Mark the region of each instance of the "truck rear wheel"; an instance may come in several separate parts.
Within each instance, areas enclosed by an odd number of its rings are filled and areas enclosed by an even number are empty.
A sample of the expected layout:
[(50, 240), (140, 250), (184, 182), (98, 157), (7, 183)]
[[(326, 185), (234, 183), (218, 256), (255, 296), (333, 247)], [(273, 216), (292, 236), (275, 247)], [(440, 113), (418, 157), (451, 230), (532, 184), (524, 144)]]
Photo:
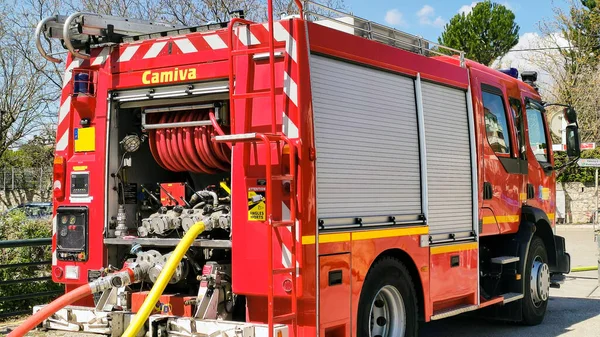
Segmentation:
[(534, 236), (530, 244), (527, 259), (525, 281), (525, 292), (523, 302), (523, 324), (530, 325), (538, 325), (543, 321), (545, 314), (549, 298), (550, 278), (547, 253), (545, 246), (541, 238)]
[(391, 257), (385, 257), (374, 263), (367, 275), (360, 296), (358, 311), (358, 337), (416, 337), (418, 329), (417, 316), (417, 302), (413, 282), (407, 269), (400, 261)]

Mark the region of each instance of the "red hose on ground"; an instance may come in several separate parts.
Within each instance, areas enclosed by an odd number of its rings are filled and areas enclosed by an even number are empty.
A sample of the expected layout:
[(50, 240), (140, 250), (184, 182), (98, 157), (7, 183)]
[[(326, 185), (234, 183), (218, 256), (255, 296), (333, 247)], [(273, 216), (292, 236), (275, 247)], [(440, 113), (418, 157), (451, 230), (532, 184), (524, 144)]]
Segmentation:
[(92, 290), (89, 284), (85, 284), (68, 293), (65, 294), (47, 305), (30, 317), (10, 333), (9, 333), (7, 337), (21, 337), (41, 323), (46, 319), (61, 309), (70, 304), (87, 296), (92, 295)]

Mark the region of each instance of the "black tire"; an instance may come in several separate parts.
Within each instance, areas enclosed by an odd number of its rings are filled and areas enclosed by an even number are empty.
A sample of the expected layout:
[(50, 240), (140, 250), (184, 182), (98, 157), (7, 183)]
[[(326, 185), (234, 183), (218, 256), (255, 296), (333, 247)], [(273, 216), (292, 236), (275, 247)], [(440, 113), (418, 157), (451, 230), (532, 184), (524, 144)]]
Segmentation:
[(534, 236), (530, 244), (525, 268), (524, 283), (524, 297), (522, 303), (523, 315), (522, 324), (531, 326), (538, 325), (543, 321), (547, 308), (548, 300), (542, 302), (537, 306), (533, 303), (530, 287), (533, 262), (538, 256), (544, 263), (548, 263), (547, 251), (541, 238)]
[[(417, 300), (413, 281), (406, 267), (397, 259), (390, 257), (383, 257), (374, 263), (367, 275), (362, 289), (359, 301), (357, 321), (357, 337), (375, 337), (370, 335), (370, 325), (371, 305), (375, 299), (380, 290), (386, 286), (393, 286), (400, 294), (402, 299), (406, 317), (406, 322), (405, 337), (416, 337), (418, 334), (418, 317)], [(403, 337), (401, 336), (388, 336), (391, 337)]]

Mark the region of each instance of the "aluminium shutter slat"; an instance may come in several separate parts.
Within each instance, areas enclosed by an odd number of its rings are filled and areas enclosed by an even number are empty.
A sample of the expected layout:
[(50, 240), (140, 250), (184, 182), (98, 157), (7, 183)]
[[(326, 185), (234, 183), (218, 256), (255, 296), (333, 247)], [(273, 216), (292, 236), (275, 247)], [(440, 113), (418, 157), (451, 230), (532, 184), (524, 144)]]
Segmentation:
[(311, 55), (311, 68), (316, 156), (317, 202), (317, 214), (318, 218), (355, 217), (421, 213), (420, 190), (420, 171), (414, 83), (412, 79), (394, 74), (319, 56)]
[(472, 216), (472, 204), (473, 200), (472, 191), (471, 164), (469, 130), (465, 91), (447, 87), (427, 82), (422, 83), (427, 161), (428, 211), (428, 224), (430, 228), (430, 234), (456, 232), (464, 232), (472, 230), (473, 225)]

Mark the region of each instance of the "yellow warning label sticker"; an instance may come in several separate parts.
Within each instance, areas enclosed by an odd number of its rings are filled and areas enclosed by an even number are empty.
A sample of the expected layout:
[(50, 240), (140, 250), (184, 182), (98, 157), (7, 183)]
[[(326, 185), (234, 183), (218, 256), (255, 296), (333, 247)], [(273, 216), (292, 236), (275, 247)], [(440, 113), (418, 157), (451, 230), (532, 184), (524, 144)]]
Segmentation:
[(266, 201), (264, 189), (258, 188), (253, 188), (248, 190), (248, 221), (266, 221), (266, 206), (265, 201)]

